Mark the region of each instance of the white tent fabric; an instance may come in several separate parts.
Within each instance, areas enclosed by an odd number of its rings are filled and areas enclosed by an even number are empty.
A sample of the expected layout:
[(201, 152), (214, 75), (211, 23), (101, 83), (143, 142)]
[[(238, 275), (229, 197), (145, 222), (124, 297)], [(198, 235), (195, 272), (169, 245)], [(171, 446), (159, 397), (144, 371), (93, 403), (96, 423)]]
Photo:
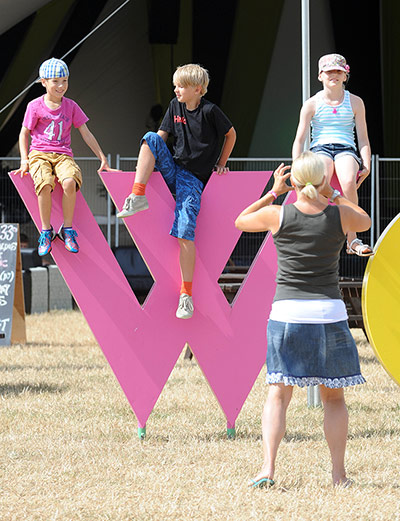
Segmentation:
[(0, 34), (2, 34), (25, 18), (36, 11), (43, 6), (52, 0), (18, 0), (17, 2), (14, 0), (1, 0), (0, 5), (1, 9), (0, 24)]
[[(133, 156), (137, 154), (140, 139), (147, 129), (146, 124), (151, 106), (157, 102), (154, 83), (152, 55), (147, 33), (147, 0), (136, 0), (129, 3), (93, 35), (83, 43), (70, 66), (70, 84), (67, 96), (75, 100), (87, 114), (90, 119), (88, 125), (99, 141), (105, 153)], [(90, 151), (77, 132), (72, 132), (73, 151), (76, 156), (92, 155)], [(123, 0), (109, 0), (94, 25), (96, 25), (121, 4)]]
[[(124, 156), (133, 156), (137, 154), (140, 139), (147, 129), (146, 124), (151, 106), (157, 102), (154, 81), (151, 47), (148, 40), (147, 0), (136, 0), (129, 3), (85, 41), (80, 46), (70, 66), (70, 85), (66, 96), (75, 100), (87, 114), (90, 120), (88, 124), (106, 153), (111, 153), (114, 157), (118, 153)], [(12, 9), (15, 20), (22, 19), (36, 9), (32, 6), (40, 7), (48, 2), (41, 0), (13, 0), (15, 5)], [(72, 131), (72, 142), (75, 156), (93, 155), (77, 131)], [(93, 25), (94, 28), (123, 3), (123, 0), (109, 0)], [(1, 7), (3, 2), (11, 3), (11, 0), (0, 0)], [(25, 11), (21, 8), (25, 5)]]

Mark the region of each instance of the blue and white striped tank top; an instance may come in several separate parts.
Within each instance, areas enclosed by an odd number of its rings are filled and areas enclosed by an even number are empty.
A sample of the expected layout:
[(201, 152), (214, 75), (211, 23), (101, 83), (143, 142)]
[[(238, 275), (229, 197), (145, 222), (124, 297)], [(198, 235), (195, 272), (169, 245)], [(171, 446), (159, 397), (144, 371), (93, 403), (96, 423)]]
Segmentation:
[(342, 144), (356, 148), (354, 136), (355, 119), (350, 100), (349, 92), (345, 89), (343, 102), (339, 105), (334, 107), (323, 102), (323, 91), (320, 91), (315, 98), (316, 108), (315, 113), (311, 120), (312, 136), (312, 141), (310, 147), (326, 144)]

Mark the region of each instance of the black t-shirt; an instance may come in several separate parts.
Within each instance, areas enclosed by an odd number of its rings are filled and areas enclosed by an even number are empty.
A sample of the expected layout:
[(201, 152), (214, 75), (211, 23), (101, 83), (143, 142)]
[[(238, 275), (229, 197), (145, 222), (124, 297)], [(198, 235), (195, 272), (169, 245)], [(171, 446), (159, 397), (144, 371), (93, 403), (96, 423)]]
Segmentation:
[(216, 105), (202, 98), (198, 107), (194, 111), (187, 110), (185, 103), (180, 103), (175, 97), (171, 102), (160, 126), (160, 130), (167, 132), (175, 137), (173, 158), (175, 162), (192, 173), (205, 184), (210, 177), (221, 151), (222, 139), (232, 126), (230, 121)]

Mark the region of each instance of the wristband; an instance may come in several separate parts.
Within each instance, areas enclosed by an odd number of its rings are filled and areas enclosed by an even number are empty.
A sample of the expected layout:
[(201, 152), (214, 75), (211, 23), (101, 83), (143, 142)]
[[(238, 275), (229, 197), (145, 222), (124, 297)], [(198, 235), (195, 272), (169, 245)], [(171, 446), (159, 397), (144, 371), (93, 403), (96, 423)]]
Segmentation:
[(267, 195), (271, 194), (274, 198), (274, 200), (276, 200), (278, 196), (275, 191), (271, 190), (267, 192)]
[(20, 163), (23, 164), (29, 164), (29, 160), (27, 159), (23, 159), (25, 160), (21, 160)]
[(341, 196), (341, 194), (339, 190), (335, 189), (332, 194), (329, 200), (332, 204), (336, 198), (336, 197)]

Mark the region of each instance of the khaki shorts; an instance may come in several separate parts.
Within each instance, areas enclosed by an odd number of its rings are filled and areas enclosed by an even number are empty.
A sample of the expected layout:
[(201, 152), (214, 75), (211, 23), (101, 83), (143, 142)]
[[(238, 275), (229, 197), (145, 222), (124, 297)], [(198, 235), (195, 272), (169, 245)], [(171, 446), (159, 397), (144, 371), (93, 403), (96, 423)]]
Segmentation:
[(77, 190), (79, 190), (82, 184), (82, 177), (81, 170), (72, 157), (64, 154), (54, 153), (49, 153), (33, 150), (29, 154), (29, 171), (34, 182), (35, 191), (38, 195), (45, 185), (50, 185), (53, 191), (55, 186), (56, 177), (61, 185), (66, 178), (73, 178), (77, 185)]

